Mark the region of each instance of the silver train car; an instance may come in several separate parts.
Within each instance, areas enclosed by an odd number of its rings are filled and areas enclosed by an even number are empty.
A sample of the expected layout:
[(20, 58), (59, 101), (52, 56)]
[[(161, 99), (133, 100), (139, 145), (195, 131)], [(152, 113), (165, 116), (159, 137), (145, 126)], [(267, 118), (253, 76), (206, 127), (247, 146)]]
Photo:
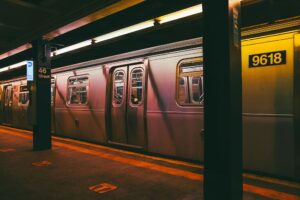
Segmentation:
[[(56, 135), (103, 144), (128, 147), (156, 154), (203, 162), (204, 128), (203, 121), (204, 103), (203, 99), (204, 89), (203, 81), (202, 42), (201, 38), (192, 39), (108, 57), (63, 67), (52, 70), (51, 91), (52, 119), (52, 130)], [(296, 164), (297, 160), (296, 156), (295, 135), (297, 130), (294, 104), (295, 88), (294, 84), (299, 78), (294, 76), (295, 61), (300, 57), (293, 52), (300, 46), (300, 34), (296, 31), (285, 33), (280, 33), (243, 40), (242, 45), (243, 113), (243, 145), (244, 169), (299, 180)], [(0, 92), (1, 96), (1, 123), (7, 125), (20, 128), (29, 129), (27, 109), (29, 100), (29, 94), (26, 81), (23, 77), (17, 79), (1, 82)], [(279, 55), (275, 52), (286, 52)], [(265, 57), (270, 60), (264, 61)]]

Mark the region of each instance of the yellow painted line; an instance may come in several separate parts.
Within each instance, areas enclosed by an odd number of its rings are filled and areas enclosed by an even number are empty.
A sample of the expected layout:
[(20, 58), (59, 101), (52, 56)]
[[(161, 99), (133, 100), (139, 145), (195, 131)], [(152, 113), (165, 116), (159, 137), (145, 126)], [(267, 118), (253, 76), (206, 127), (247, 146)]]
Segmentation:
[[(101, 157), (107, 159), (134, 166), (138, 167), (145, 168), (156, 171), (171, 175), (183, 177), (191, 180), (195, 180), (199, 181), (203, 180), (203, 176), (200, 174), (195, 173), (187, 171), (163, 166), (156, 164), (150, 163), (143, 161), (139, 161), (134, 159), (126, 158), (119, 156), (114, 155), (107, 153), (100, 152), (95, 150), (88, 149), (81, 147), (75, 146), (70, 144), (66, 144), (59, 142), (53, 141), (52, 144), (56, 146), (65, 148), (84, 153)], [(33, 137), (29, 135), (25, 135), (21, 133), (14, 133), (10, 131), (5, 131), (1, 130), (1, 132), (4, 132), (8, 134), (16, 136), (25, 138), (30, 139)]]
[(174, 164), (191, 167), (201, 169), (203, 169), (203, 166), (199, 164), (195, 164), (182, 161), (175, 160), (164, 158), (152, 156), (142, 154), (134, 152), (127, 151), (104, 146), (102, 145), (93, 144), (86, 142), (76, 140), (67, 138), (62, 138), (53, 136), (53, 138), (63, 141), (68, 141), (74, 143), (81, 144), (89, 146), (112, 151), (117, 152), (124, 153), (130, 155), (138, 156), (144, 158), (146, 158), (154, 160), (161, 161), (169, 163)]
[(243, 177), (257, 180), (274, 184), (281, 185), (293, 188), (300, 189), (300, 184), (298, 183), (293, 182), (289, 181), (286, 181), (274, 178), (260, 176), (252, 174), (245, 173), (244, 172)]
[(296, 195), (286, 193), (282, 192), (279, 192), (275, 190), (264, 188), (259, 187), (247, 184), (243, 184), (243, 191), (245, 192), (252, 193), (269, 198), (279, 200), (300, 200), (300, 197)]
[[(53, 144), (58, 147), (61, 147), (80, 152), (101, 157), (107, 159), (126, 164), (134, 166), (148, 169), (152, 170), (171, 175), (183, 177), (192, 180), (203, 181), (203, 175), (183, 170), (176, 169), (142, 161), (140, 161), (133, 159), (125, 158), (118, 156), (89, 149), (59, 142), (54, 141)], [(243, 191), (245, 192), (257, 194), (257, 195), (273, 199), (283, 200), (300, 200), (300, 196), (295, 195), (266, 188), (259, 187), (247, 184), (243, 184)], [(5, 130), (1, 130), (0, 132), (28, 139), (32, 139), (32, 135), (25, 135), (21, 133), (16, 133), (9, 131)]]
[[(138, 156), (144, 158), (160, 161), (162, 161), (168, 163), (179, 165), (196, 168), (199, 169), (203, 169), (203, 165), (197, 164), (176, 160), (168, 159), (169, 158), (164, 158), (153, 156), (128, 151), (109, 147), (97, 144), (94, 144), (87, 142), (77, 140), (68, 138), (64, 138), (53, 136), (51, 137), (57, 140), (70, 142), (78, 144), (87, 145), (85, 146), (95, 147), (101, 149), (108, 150), (112, 151), (126, 154), (131, 155)], [(10, 127), (2, 126), (0, 126), (0, 128), (11, 129), (9, 130), (16, 131), (22, 133), (23, 131), (22, 129), (18, 129)], [(32, 134), (32, 131), (23, 130), (25, 131), (24, 132), (31, 134)]]

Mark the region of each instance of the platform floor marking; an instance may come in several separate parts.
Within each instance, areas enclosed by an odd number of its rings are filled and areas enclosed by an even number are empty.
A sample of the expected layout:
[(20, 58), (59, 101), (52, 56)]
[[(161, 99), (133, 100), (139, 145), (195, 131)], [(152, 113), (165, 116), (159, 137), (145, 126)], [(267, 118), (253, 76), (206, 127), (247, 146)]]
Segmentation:
[[(76, 151), (105, 158), (119, 162), (128, 164), (143, 168), (151, 169), (157, 171), (168, 174), (177, 176), (181, 176), (192, 180), (203, 181), (203, 175), (190, 172), (184, 170), (180, 170), (168, 167), (161, 166), (156, 164), (149, 163), (142, 161), (138, 161), (133, 159), (129, 159), (114, 155), (106, 153), (98, 152), (94, 150), (87, 149), (68, 144), (62, 144), (64, 143), (54, 141), (53, 143), (55, 146), (62, 147)], [(243, 191), (246, 192), (256, 194), (265, 197), (273, 199), (283, 200), (300, 200), (300, 196), (295, 195), (266, 188), (259, 187), (243, 183)], [(32, 135), (25, 135), (21, 133), (16, 133), (6, 130), (1, 130), (1, 132), (4, 132), (8, 134), (28, 139), (32, 139)], [(126, 162), (131, 161), (133, 162)]]
[(0, 151), (2, 153), (14, 152), (17, 150), (13, 148), (1, 148)]
[(108, 191), (116, 190), (117, 188), (117, 186), (107, 183), (102, 183), (89, 187), (89, 190), (102, 194), (103, 193), (110, 192)]
[(43, 161), (33, 162), (32, 165), (35, 166), (41, 167), (51, 165), (51, 162), (45, 160)]

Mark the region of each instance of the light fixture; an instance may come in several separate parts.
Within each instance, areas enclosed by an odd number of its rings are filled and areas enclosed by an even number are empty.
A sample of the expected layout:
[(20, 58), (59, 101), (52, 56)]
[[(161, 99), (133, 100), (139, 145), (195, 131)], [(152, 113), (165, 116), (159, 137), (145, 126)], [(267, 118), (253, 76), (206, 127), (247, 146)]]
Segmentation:
[(84, 47), (88, 46), (95, 43), (99, 43), (105, 41), (122, 36), (128, 34), (138, 31), (146, 29), (152, 27), (157, 23), (161, 24), (169, 22), (183, 18), (197, 14), (201, 13), (202, 11), (202, 4), (198, 4), (198, 5), (193, 6), (179, 11), (168, 14), (157, 18), (142, 22), (128, 27), (111, 32), (94, 38), (89, 40), (84, 41), (67, 47), (51, 52), (51, 57), (58, 55), (78, 49)]
[(9, 66), (9, 69), (13, 69), (18, 68), (27, 64), (27, 61), (24, 61), (17, 63)]
[(149, 20), (138, 24), (121, 29), (104, 35), (94, 38), (94, 42), (97, 43), (108, 40), (114, 38), (124, 35), (141, 30), (154, 26), (154, 20)]
[(198, 14), (202, 13), (203, 9), (202, 8), (202, 4), (198, 4), (198, 5), (193, 6), (182, 10), (165, 15), (157, 18), (155, 19), (161, 24), (173, 21), (187, 17)]
[(55, 51), (51, 52), (51, 57), (53, 56), (62, 54), (68, 52), (81, 48), (88, 46), (92, 44), (92, 40), (89, 39), (89, 40), (84, 41), (70, 46), (63, 48), (60, 49)]
[(9, 69), (9, 67), (3, 67), (5, 68), (1, 68), (0, 71), (1, 72), (8, 71)]
[(17, 68), (24, 66), (27, 64), (27, 61), (23, 61), (9, 66), (4, 67), (0, 69), (0, 72), (2, 72)]

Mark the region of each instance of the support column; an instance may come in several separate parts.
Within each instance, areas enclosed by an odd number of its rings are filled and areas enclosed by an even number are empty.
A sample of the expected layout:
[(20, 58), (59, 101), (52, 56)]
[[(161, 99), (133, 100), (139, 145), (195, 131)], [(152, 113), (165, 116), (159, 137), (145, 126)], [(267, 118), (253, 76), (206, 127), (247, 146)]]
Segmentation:
[(203, 0), (203, 12), (204, 32), (203, 41), (204, 67), (205, 100), (204, 119), (205, 128), (204, 189), (204, 200), (218, 199), (227, 200), (241, 200), (243, 192), (242, 189), (242, 116), (241, 95), (242, 89), (241, 84), (241, 55), (240, 32), (240, 0)]
[(50, 87), (51, 83), (50, 53), (50, 47), (45, 41), (41, 40), (37, 40), (32, 43), (33, 47), (34, 57), (34, 81), (32, 87), (32, 105), (31, 103), (33, 116), (32, 122), (33, 124), (33, 150), (44, 150), (51, 149), (51, 91)]

